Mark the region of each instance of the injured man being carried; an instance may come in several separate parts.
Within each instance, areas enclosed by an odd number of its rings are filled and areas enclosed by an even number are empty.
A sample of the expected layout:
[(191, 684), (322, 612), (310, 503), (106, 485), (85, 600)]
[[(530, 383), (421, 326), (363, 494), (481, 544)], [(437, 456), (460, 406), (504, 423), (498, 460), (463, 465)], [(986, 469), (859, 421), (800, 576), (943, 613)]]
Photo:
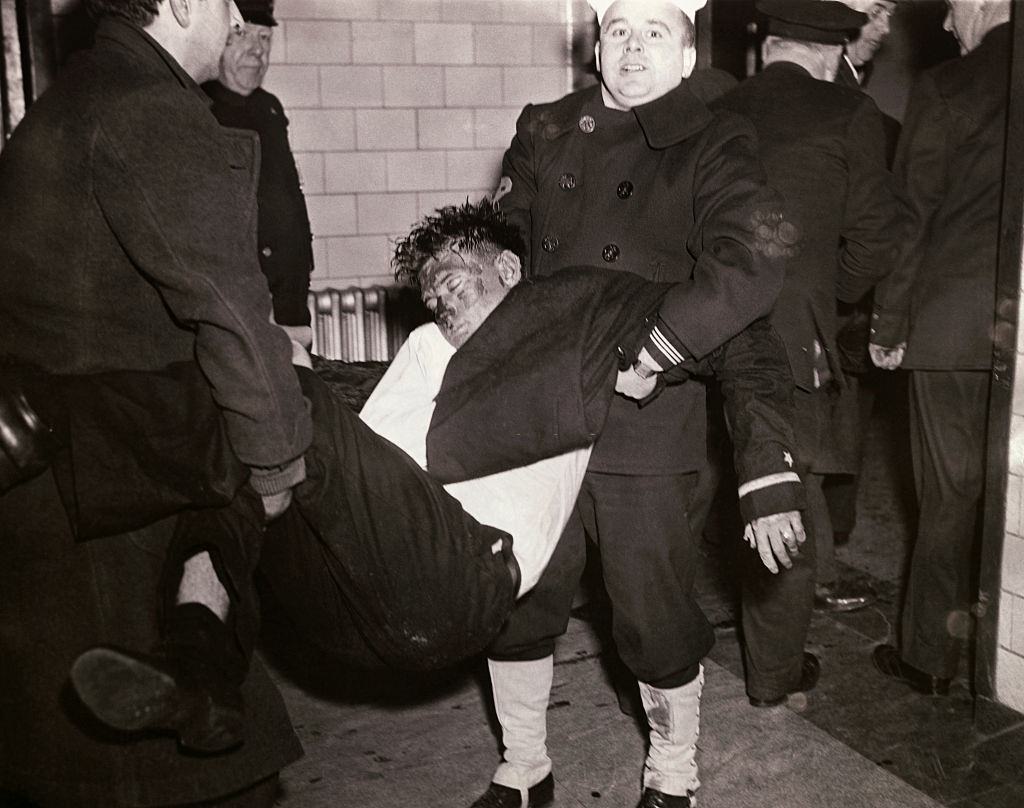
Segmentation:
[[(241, 701), (236, 695), (258, 635), (259, 604), (252, 579), (257, 569), (302, 636), (332, 655), (362, 668), (436, 669), (483, 651), (500, 630), (516, 600), (537, 584), (572, 510), (590, 457), (617, 389), (633, 398), (655, 397), (663, 384), (684, 383), (693, 375), (713, 375), (721, 385), (733, 434), (743, 520), (751, 524), (763, 560), (796, 550), (777, 536), (798, 536), (803, 493), (791, 466), (791, 376), (782, 344), (764, 319), (772, 300), (749, 302), (728, 316), (699, 317), (691, 308), (708, 304), (707, 287), (649, 282), (631, 273), (578, 266), (538, 280), (522, 279), (520, 235), (493, 204), (485, 202), (442, 209), (420, 222), (395, 250), (396, 276), (414, 281), (436, 321), (413, 331), (358, 417), (311, 369), (296, 368), (313, 416), (314, 439), (305, 456), (306, 476), (283, 515), (265, 525), (259, 497), (246, 485), (247, 468), (234, 458), (207, 383), (194, 363), (155, 373), (119, 372), (33, 381), (53, 402), (68, 401), (58, 432), (65, 444), (52, 456), (53, 476), (76, 539), (101, 540), (172, 514), (177, 516), (165, 563), (160, 645), (144, 651), (97, 647), (84, 652), (73, 665), (72, 682), (80, 698), (103, 723), (121, 730), (172, 730), (185, 748), (208, 753), (237, 745)], [(226, 618), (210, 613), (197, 622), (203, 604), (182, 603), (184, 572), (198, 553), (213, 559), (208, 587), (222, 590), (229, 601)], [(638, 390), (633, 362), (652, 363), (661, 370)], [(658, 346), (669, 340), (677, 357), (694, 357), (669, 366)], [(229, 660), (213, 668), (204, 663), (215, 657)], [(204, 660), (199, 676), (191, 660)]]

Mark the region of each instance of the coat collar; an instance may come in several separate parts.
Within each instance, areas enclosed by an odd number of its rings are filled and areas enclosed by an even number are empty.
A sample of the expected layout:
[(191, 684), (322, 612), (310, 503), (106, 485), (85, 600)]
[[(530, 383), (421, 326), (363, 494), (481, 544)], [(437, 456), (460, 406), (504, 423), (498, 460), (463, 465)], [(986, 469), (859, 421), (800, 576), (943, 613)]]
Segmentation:
[(786, 73), (793, 75), (799, 75), (805, 78), (813, 78), (809, 71), (802, 66), (794, 62), (789, 62), (784, 61), (773, 62), (765, 67), (762, 72), (769, 72), (777, 74)]
[[(696, 97), (685, 79), (679, 86), (657, 99), (630, 110), (643, 131), (649, 146), (654, 149), (663, 149), (678, 144), (707, 127), (714, 116), (704, 103)], [(615, 117), (626, 117), (627, 114), (608, 109), (604, 104), (599, 84), (574, 95), (576, 103), (558, 105), (547, 120), (541, 119), (544, 124), (543, 135), (547, 140), (553, 140), (575, 130), (583, 114), (591, 114), (600, 121)]]
[(228, 88), (216, 79), (203, 84), (202, 88), (207, 95), (216, 103), (238, 107), (245, 107), (256, 91), (249, 95), (242, 95)]
[(194, 92), (208, 104), (210, 101), (198, 84), (167, 51), (140, 27), (112, 16), (106, 16), (100, 21), (95, 38), (98, 47), (112, 46), (129, 50), (140, 65), (155, 73), (170, 74), (183, 88)]

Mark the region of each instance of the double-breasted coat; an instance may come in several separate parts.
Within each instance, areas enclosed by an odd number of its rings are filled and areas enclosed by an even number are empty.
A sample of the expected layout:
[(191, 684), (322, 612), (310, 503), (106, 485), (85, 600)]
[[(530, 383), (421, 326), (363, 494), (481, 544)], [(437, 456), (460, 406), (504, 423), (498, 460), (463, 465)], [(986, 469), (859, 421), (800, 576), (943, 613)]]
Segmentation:
[[(661, 309), (656, 328), (674, 348), (656, 355), (660, 362), (687, 360), (666, 375), (686, 380), (694, 364), (770, 310), (782, 281), (783, 223), (776, 196), (768, 187), (756, 153), (756, 139), (750, 124), (729, 112), (712, 113), (701, 98), (703, 77), (695, 75), (659, 98), (626, 112), (606, 106), (599, 85), (579, 91), (552, 103), (526, 106), (517, 122), (516, 133), (504, 157), (501, 183), (495, 196), (510, 219), (519, 225), (528, 243), (525, 265), (529, 274), (543, 277), (573, 266), (596, 266), (632, 272), (648, 280), (680, 283), (687, 290)], [(693, 475), (706, 461), (706, 404), (703, 384), (688, 381), (668, 387), (644, 407), (616, 395), (593, 451), (577, 509), (535, 591), (517, 607), (489, 653), (496, 659), (537, 659), (551, 652), (554, 638), (565, 630), (574, 590), (583, 566), (585, 532), (601, 544), (605, 581), (613, 603), (616, 644), (625, 663), (640, 680), (674, 688), (694, 678), (699, 660), (713, 644), (713, 632), (691, 595), (694, 568), (693, 547), (686, 519)], [(790, 480), (787, 452), (777, 451), (779, 479)]]
[[(768, 313), (781, 285), (782, 266), (770, 251), (779, 247), (777, 199), (768, 187), (756, 153), (756, 138), (748, 122), (730, 113), (712, 114), (685, 82), (661, 98), (628, 112), (605, 107), (599, 87), (590, 87), (552, 103), (525, 107), (503, 163), (503, 175), (497, 196), (509, 219), (519, 224), (528, 242), (528, 274), (542, 277), (569, 266), (598, 266), (632, 272), (648, 280), (692, 283), (691, 292), (664, 315), (674, 324), (674, 335), (687, 357), (700, 359), (758, 317)], [(591, 459), (591, 470), (627, 474), (668, 474), (693, 471), (705, 463), (704, 391), (694, 383), (670, 387), (642, 410), (620, 398), (613, 402), (607, 424)]]

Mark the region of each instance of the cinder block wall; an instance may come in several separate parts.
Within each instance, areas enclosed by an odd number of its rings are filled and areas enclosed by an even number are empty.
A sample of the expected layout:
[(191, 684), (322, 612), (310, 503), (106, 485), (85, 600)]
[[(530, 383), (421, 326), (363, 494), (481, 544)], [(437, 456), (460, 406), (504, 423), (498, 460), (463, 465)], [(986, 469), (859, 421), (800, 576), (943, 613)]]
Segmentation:
[(264, 86), (281, 98), (290, 121), (290, 137), (303, 182), (315, 239), (314, 288), (390, 283), (390, 239), (405, 232), (420, 215), (444, 204), (478, 199), (496, 186), (502, 153), (512, 137), (517, 114), (525, 103), (552, 100), (573, 88), (572, 40), (588, 37), (592, 14), (583, 0), (277, 0), (275, 14), (281, 24), (275, 33), (271, 67)]
[[(1020, 712), (1024, 712), (1024, 501), (1024, 382), (1024, 328), (1018, 323), (1017, 357), (1012, 409), (1009, 455), (1009, 470), (1006, 495), (1006, 530), (1003, 550), (1001, 588), (999, 595), (998, 642), (996, 665), (996, 693), (998, 700)], [(1024, 288), (1022, 288), (1020, 309), (1024, 309)]]

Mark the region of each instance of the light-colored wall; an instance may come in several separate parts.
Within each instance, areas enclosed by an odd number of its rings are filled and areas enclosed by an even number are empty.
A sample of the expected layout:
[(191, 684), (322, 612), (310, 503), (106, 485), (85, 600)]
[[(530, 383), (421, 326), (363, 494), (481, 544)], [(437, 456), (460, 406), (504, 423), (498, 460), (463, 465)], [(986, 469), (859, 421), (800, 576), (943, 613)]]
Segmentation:
[(552, 100), (572, 89), (572, 36), (592, 18), (585, 3), (575, 0), (277, 0), (275, 14), (280, 24), (275, 32), (271, 67), (264, 86), (281, 98), (290, 120), (290, 138), (303, 181), (314, 235), (315, 259), (314, 287), (360, 285), (389, 282), (390, 239), (405, 232), (417, 218), (443, 204), (478, 199), (496, 186), (502, 153), (511, 140), (517, 115), (525, 103)]
[[(290, 121), (290, 139), (303, 183), (314, 236), (314, 288), (390, 283), (390, 239), (405, 233), (420, 216), (442, 205), (478, 199), (496, 188), (502, 154), (513, 136), (516, 117), (524, 104), (557, 99), (580, 82), (580, 70), (572, 56), (573, 42), (587, 50), (594, 16), (584, 0), (276, 0), (277, 21), (270, 69), (263, 85), (281, 99)], [(57, 30), (58, 58), (62, 63), (69, 47), (80, 46), (81, 0), (50, 0)]]
[[(1018, 322), (1017, 356), (1010, 431), (1009, 468), (1006, 496), (1006, 528), (1003, 552), (998, 621), (998, 644), (996, 664), (996, 694), (999, 701), (1024, 713), (1024, 330)], [(1018, 311), (1024, 307), (1024, 284), (1022, 284), (1020, 305)]]

